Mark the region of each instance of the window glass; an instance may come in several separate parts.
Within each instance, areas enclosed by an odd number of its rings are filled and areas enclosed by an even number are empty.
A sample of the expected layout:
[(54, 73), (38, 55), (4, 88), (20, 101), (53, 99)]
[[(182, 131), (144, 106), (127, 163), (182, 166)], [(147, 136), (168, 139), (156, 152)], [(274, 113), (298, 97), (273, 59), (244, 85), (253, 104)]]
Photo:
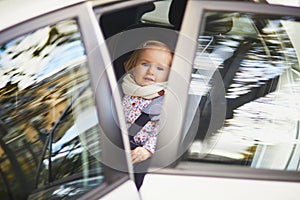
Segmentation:
[[(189, 149), (188, 159), (206, 162), (247, 166), (253, 168), (258, 168), (296, 171), (300, 170), (299, 119), (299, 93), (300, 84), (299, 61), (300, 43), (296, 32), (300, 27), (299, 19), (287, 16), (282, 17), (252, 14), (209, 12), (205, 14), (205, 29), (200, 31), (198, 40), (199, 44), (195, 55), (193, 72), (191, 77), (189, 97), (188, 114), (187, 118), (200, 119), (197, 127), (194, 131), (196, 137)], [(192, 122), (187, 120), (185, 125), (187, 130)]]
[(1, 131), (0, 144), (0, 165), (1, 169), (0, 188), (0, 199), (7, 199), (13, 197), (17, 199), (25, 199), (35, 187), (35, 182), (39, 188), (47, 186), (58, 180), (62, 181), (58, 184), (45, 190), (30, 197), (43, 199), (50, 195), (52, 199), (59, 199), (69, 197), (76, 197), (80, 195), (103, 182), (103, 168), (100, 158), (101, 147), (100, 142), (100, 133), (93, 94), (90, 84), (88, 70), (86, 54), (76, 20), (65, 20), (53, 25), (41, 28), (35, 31), (9, 41), (0, 45), (0, 95), (1, 112), (0, 127)]

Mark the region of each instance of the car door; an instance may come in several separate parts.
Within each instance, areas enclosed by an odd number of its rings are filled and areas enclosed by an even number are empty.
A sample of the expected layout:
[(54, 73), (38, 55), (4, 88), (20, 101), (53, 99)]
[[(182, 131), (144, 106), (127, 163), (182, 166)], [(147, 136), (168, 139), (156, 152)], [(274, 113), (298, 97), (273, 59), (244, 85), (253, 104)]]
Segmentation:
[(202, 198), (213, 199), (299, 199), (300, 180), (299, 167), (300, 160), (299, 151), (299, 112), (298, 107), (299, 97), (298, 93), (299, 81), (299, 41), (297, 35), (300, 22), (299, 8), (246, 2), (216, 1), (188, 1), (179, 35), (168, 84), (164, 105), (165, 111), (162, 115), (162, 126), (158, 141), (158, 148), (152, 160), (152, 167), (148, 172), (141, 190), (143, 199), (152, 199), (166, 197), (174, 199), (181, 199), (185, 198), (196, 199)]
[[(124, 131), (125, 123), (122, 116), (123, 112), (120, 106), (120, 97), (116, 91), (116, 81), (114, 73), (107, 68), (110, 62), (107, 49), (101, 32), (96, 20), (91, 2), (75, 0), (62, 2), (24, 1), (14, 4), (2, 2), (1, 10), (3, 10), (1, 17), (5, 22), (0, 27), (0, 36), (1, 104), (1, 118), (0, 122), (1, 132), (0, 146), (1, 158), (0, 199), (115, 199), (119, 198), (130, 199), (140, 199), (132, 178), (132, 168), (130, 164), (128, 152), (129, 148), (128, 139)], [(28, 4), (33, 9), (27, 10)], [(14, 17), (19, 12), (18, 18)]]

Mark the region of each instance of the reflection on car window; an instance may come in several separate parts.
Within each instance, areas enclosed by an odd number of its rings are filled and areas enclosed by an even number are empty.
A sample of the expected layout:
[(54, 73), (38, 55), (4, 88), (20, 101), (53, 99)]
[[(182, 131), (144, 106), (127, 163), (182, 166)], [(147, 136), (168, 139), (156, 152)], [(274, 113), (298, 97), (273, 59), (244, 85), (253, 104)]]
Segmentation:
[[(212, 23), (208, 20), (214, 16), (224, 21), (230, 19), (232, 26), (229, 31), (208, 35), (206, 30), (202, 30), (199, 36), (199, 45), (195, 56), (194, 67), (190, 87), (190, 99), (196, 99), (198, 107), (191, 107), (196, 104), (189, 104), (189, 115), (199, 115), (200, 119), (196, 137), (189, 150), (189, 159), (207, 162), (241, 165), (257, 168), (298, 171), (300, 162), (299, 129), (299, 90), (300, 86), (299, 77), (299, 49), (300, 44), (295, 42), (297, 38), (295, 31), (300, 28), (300, 22), (292, 17), (283, 17), (265, 16), (236, 13), (207, 13), (207, 23)], [(217, 88), (222, 87), (224, 91), (223, 95)], [(188, 128), (190, 122), (185, 124)]]
[[(30, 196), (34, 198), (44, 198), (48, 196), (52, 198), (73, 197), (80, 195), (103, 182), (103, 171), (99, 156), (101, 149), (99, 143), (99, 130), (93, 94), (89, 84), (87, 60), (76, 20), (66, 20), (51, 26), (45, 27), (33, 32), (19, 37), (0, 45), (0, 64), (1, 116), (0, 123), (1, 135), (0, 160), (1, 170), (0, 187), (1, 199), (12, 197), (23, 200), (35, 188), (35, 181), (38, 187), (47, 187), (44, 191)], [(67, 180), (55, 186), (47, 188), (51, 183), (63, 179)]]

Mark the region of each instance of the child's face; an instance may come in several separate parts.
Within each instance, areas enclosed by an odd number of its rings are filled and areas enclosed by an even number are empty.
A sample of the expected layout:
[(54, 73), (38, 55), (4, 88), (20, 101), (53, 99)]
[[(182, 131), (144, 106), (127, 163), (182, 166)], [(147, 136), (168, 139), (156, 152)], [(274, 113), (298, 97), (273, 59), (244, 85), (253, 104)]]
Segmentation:
[(141, 52), (141, 53), (138, 60), (137, 61), (137, 65), (133, 70), (133, 75), (135, 80), (138, 85), (142, 86), (146, 86), (154, 83), (167, 81), (168, 76), (172, 59), (172, 56), (170, 52), (163, 49), (160, 49), (156, 47), (145, 49)]

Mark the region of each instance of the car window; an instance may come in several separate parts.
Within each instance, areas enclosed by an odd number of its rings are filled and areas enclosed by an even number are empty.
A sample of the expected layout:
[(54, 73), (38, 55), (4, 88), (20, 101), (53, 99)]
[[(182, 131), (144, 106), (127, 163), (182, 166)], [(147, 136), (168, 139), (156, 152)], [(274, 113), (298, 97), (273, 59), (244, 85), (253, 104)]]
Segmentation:
[[(43, 199), (51, 196), (51, 199), (76, 198), (98, 186), (112, 182), (113, 176), (109, 177), (104, 173), (105, 167), (101, 159), (103, 149), (101, 142), (101, 131), (95, 103), (95, 98), (90, 79), (87, 54), (77, 19), (67, 19), (37, 29), (33, 31), (11, 39), (0, 44), (0, 63), (1, 117), (0, 121), (1, 133), (1, 158), (0, 163), (1, 167), (0, 190), (0, 199), (23, 199), (31, 193), (30, 199)], [(37, 189), (34, 193), (32, 189)]]
[[(296, 31), (300, 26), (299, 18), (288, 16), (275, 16), (264, 14), (217, 12), (206, 12), (204, 16), (205, 26), (198, 33), (198, 45), (195, 55), (190, 83), (188, 111), (185, 123), (185, 130), (195, 138), (188, 150), (187, 160), (219, 164), (240, 165), (252, 168), (258, 168), (279, 170), (298, 171), (300, 163), (299, 128), (299, 42)], [(196, 126), (191, 127), (193, 121), (197, 120)], [(224, 23), (229, 29), (224, 29)]]
[[(83, 47), (77, 25), (74, 20), (63, 23), (60, 23), (50, 27), (50, 32), (60, 27), (64, 29), (69, 29), (71, 33), (60, 36), (61, 33), (54, 34), (54, 38), (62, 37), (62, 41), (58, 46), (54, 46), (54, 49), (64, 49), (69, 45), (71, 50), (75, 51), (67, 54), (62, 51), (60, 55), (64, 57), (64, 60), (60, 59), (53, 55), (58, 61), (55, 66), (64, 66), (60, 76), (56, 75), (58, 79), (55, 81), (51, 80), (51, 90), (50, 94), (55, 95), (59, 95), (55, 101), (60, 102), (50, 109), (58, 112), (53, 120), (51, 128), (48, 132), (49, 136), (45, 143), (46, 151), (43, 160), (41, 172), (42, 175), (39, 184), (48, 183), (52, 181), (58, 180), (68, 175), (76, 174), (84, 171), (91, 167), (95, 174), (99, 176), (98, 182), (103, 182), (102, 166), (99, 160), (99, 154), (101, 150), (100, 146), (100, 133), (93, 94), (90, 85), (85, 53)], [(80, 160), (86, 162), (87, 168), (82, 168), (82, 162), (77, 162)], [(74, 54), (77, 50), (78, 55)], [(62, 77), (66, 78), (62, 81)], [(84, 173), (90, 173), (88, 171)]]

